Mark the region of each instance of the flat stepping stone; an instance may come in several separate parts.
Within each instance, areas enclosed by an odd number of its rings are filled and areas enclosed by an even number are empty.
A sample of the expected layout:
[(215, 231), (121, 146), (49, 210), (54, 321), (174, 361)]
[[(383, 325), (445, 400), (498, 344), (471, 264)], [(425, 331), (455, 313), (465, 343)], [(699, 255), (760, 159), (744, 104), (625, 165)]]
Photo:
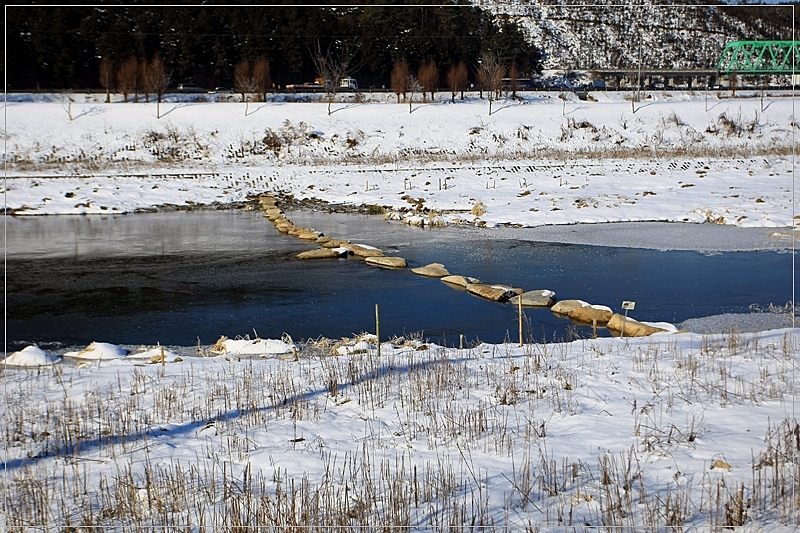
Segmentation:
[(532, 291), (527, 291), (520, 295), (512, 297), (509, 302), (515, 305), (519, 305), (519, 300), (521, 300), (521, 305), (529, 307), (549, 307), (555, 304), (555, 292), (548, 290), (534, 290)]
[(367, 245), (349, 244), (344, 244), (343, 246), (352, 252), (355, 256), (364, 258), (371, 257), (383, 257), (385, 254), (381, 250)]
[(321, 243), (324, 248), (335, 248), (344, 247), (344, 245), (349, 244), (345, 241), (336, 239), (329, 239), (328, 241)]
[(407, 266), (407, 262), (404, 258), (400, 257), (389, 257), (387, 256), (379, 257), (368, 257), (365, 259), (365, 263), (368, 264), (386, 268), (404, 268)]
[(517, 295), (517, 289), (503, 285), (477, 284), (468, 284), (465, 289), (470, 293), (492, 301), (502, 302), (507, 300), (516, 295)]
[(297, 259), (307, 260), (324, 259), (339, 258), (342, 254), (341, 249), (318, 248), (314, 250), (303, 252), (297, 255)]
[(315, 241), (319, 238), (320, 234), (319, 232), (313, 231), (305, 231), (298, 234), (297, 238), (302, 240)]
[(411, 272), (420, 275), (428, 277), (437, 278), (441, 278), (450, 275), (450, 272), (445, 268), (443, 264), (439, 263), (433, 263), (427, 265), (423, 267), (419, 267), (411, 269)]
[(450, 276), (445, 276), (439, 279), (443, 282), (463, 288), (465, 288), (469, 284), (478, 284), (482, 282), (479, 279), (466, 276), (456, 275), (448, 275)]

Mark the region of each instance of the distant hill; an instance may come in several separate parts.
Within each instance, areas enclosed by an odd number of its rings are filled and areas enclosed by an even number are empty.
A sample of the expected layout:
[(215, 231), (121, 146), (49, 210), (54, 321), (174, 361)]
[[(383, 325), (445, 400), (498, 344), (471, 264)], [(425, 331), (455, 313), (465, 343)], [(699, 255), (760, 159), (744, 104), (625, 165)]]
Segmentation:
[(477, 4), (499, 15), (505, 15), (524, 27), (533, 43), (545, 52), (543, 66), (547, 69), (564, 69), (587, 70), (603, 68), (629, 68), (638, 66), (641, 48), (641, 65), (650, 68), (715, 68), (726, 42), (741, 40), (791, 39), (792, 23), (792, 6), (722, 5), (711, 7), (693, 5), (687, 2), (685, 6), (662, 6), (648, 0), (637, 6), (606, 0), (593, 1), (592, 6), (560, 0), (534, 0), (527, 4), (520, 1), (494, 1), (476, 0)]

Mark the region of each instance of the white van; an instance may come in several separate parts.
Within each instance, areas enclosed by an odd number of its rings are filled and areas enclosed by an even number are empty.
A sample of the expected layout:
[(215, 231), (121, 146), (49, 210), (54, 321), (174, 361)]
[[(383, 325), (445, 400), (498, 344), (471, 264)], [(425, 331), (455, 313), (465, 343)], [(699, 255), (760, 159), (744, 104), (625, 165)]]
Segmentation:
[(340, 80), (340, 89), (358, 90), (358, 85), (356, 79), (349, 77), (345, 77)]

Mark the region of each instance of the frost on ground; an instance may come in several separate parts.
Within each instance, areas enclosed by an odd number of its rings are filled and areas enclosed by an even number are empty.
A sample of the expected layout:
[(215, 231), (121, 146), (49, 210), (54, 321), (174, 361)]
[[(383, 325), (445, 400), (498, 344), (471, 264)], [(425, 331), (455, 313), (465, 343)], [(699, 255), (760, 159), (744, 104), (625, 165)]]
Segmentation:
[(413, 108), (386, 102), (340, 102), (330, 117), (322, 103), (267, 102), (245, 117), (238, 102), (171, 102), (161, 119), (155, 117), (155, 104), (75, 103), (76, 114), (71, 121), (58, 102), (7, 102), (8, 208), (17, 214), (120, 213), (169, 204), (180, 206), (239, 202), (265, 191), (288, 197), (354, 206), (370, 205), (396, 213), (396, 218), (415, 217), (414, 224), (461, 222), (489, 226), (504, 224), (530, 226), (577, 223), (641, 221), (706, 222), (747, 227), (791, 227), (793, 223), (791, 159), (792, 139), (792, 98), (777, 93), (764, 98), (729, 98), (729, 94), (713, 93), (707, 102), (703, 93), (650, 93), (645, 101), (632, 105), (623, 93), (592, 93), (594, 101), (560, 100), (555, 93), (528, 93), (523, 99), (506, 99), (488, 116), (486, 102), (475, 95), (453, 104), (444, 99)]
[(133, 525), (222, 529), (259, 524), (284, 532), (297, 526), (364, 527), (409, 526), (411, 532), (465, 525), (507, 527), (514, 530), (594, 531), (597, 526), (666, 529), (746, 526), (788, 532), (800, 518), (787, 496), (800, 490), (798, 425), (795, 419), (797, 331), (780, 330), (757, 334), (663, 334), (641, 339), (597, 339), (555, 344), (484, 344), (454, 350), (405, 338), (383, 343), (378, 358), (374, 336), (309, 343), (293, 356), (277, 358), (237, 356), (191, 357), (154, 364), (126, 357), (24, 370), (7, 368), (3, 370), (4, 469), (0, 481), (4, 493), (2, 517), (4, 528), (107, 528)]

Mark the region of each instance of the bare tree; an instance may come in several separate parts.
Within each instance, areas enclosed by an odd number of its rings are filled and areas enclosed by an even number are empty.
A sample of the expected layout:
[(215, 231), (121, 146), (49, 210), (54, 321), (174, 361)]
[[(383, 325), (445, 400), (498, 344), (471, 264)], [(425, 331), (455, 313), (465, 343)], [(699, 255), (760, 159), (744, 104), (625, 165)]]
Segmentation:
[(405, 60), (401, 60), (395, 64), (391, 73), (391, 85), (392, 91), (397, 95), (397, 103), (400, 103), (400, 95), (402, 94), (405, 99), (407, 90), (408, 72), (408, 66)]
[(149, 82), (148, 75), (149, 63), (145, 60), (141, 60), (138, 64), (138, 82), (139, 86), (143, 93), (145, 98), (145, 103), (149, 103), (149, 98), (150, 94), (154, 92), (151, 87)]
[(519, 72), (515, 62), (512, 62), (510, 67), (508, 71), (509, 81), (509, 88), (511, 91), (511, 95), (513, 99), (517, 97), (517, 92), (520, 88), (519, 79)]
[(106, 103), (110, 103), (110, 92), (113, 87), (114, 81), (114, 69), (113, 64), (109, 58), (102, 58), (99, 69), (99, 81), (101, 85), (106, 91)]
[(70, 121), (74, 120), (72, 107), (73, 99), (72, 91), (69, 89), (65, 89), (67, 90), (62, 91), (60, 100), (62, 107), (66, 113)]
[(447, 76), (447, 80), (450, 87), (451, 95), (452, 97), (450, 101), (454, 103), (457, 92), (461, 91), (461, 99), (464, 100), (464, 91), (466, 88), (468, 80), (468, 75), (466, 66), (462, 61), (449, 69)]
[(165, 64), (157, 51), (148, 65), (145, 82), (151, 92), (156, 95), (157, 105), (157, 118), (160, 118), (160, 106), (164, 94), (170, 82), (171, 75), (166, 72)]
[(267, 59), (260, 57), (255, 61), (252, 70), (252, 79), (261, 101), (266, 102), (266, 95), (271, 86), (271, 78), (270, 65)]
[(244, 101), (247, 93), (250, 92), (251, 84), (252, 81), (250, 73), (250, 66), (248, 60), (242, 60), (236, 64), (234, 71), (234, 90), (242, 94), (242, 100)]
[(502, 89), (502, 79), (505, 73), (505, 67), (500, 57), (494, 51), (487, 51), (482, 53), (479, 61), (478, 78), (483, 89), (486, 89), (489, 102), (489, 116), (492, 112), (492, 101), (500, 96)]
[(320, 44), (317, 40), (311, 52), (311, 57), (318, 75), (323, 81), (328, 101), (328, 115), (331, 115), (331, 105), (339, 88), (340, 83), (350, 68), (355, 68), (355, 61), (359, 46), (350, 42), (338, 42), (338, 46), (334, 47), (332, 42), (324, 53)]
[(423, 88), (416, 77), (410, 74), (407, 78), (406, 84), (409, 95), (408, 99), (409, 107), (409, 113), (412, 113), (412, 107), (414, 94), (417, 92), (422, 92)]
[(256, 85), (253, 76), (252, 77), (249, 62), (246, 60), (241, 60), (236, 66), (234, 70), (234, 86), (236, 91), (242, 94), (242, 98), (245, 103), (245, 116), (248, 116), (250, 94), (256, 90)]
[(418, 77), (420, 83), (423, 88), (423, 101), (427, 101), (425, 96), (426, 92), (430, 93), (432, 102), (434, 99), (436, 90), (438, 90), (439, 78), (439, 72), (434, 60), (430, 60), (423, 63), (419, 70)]
[(130, 84), (134, 94), (134, 103), (138, 103), (138, 97), (142, 82), (140, 64), (138, 57), (132, 56), (126, 61), (130, 63), (128, 70), (128, 73), (131, 79)]
[(137, 90), (138, 78), (138, 60), (135, 56), (131, 56), (118, 67), (117, 74), (117, 85), (118, 89), (123, 95), (123, 101), (127, 103), (128, 95)]

